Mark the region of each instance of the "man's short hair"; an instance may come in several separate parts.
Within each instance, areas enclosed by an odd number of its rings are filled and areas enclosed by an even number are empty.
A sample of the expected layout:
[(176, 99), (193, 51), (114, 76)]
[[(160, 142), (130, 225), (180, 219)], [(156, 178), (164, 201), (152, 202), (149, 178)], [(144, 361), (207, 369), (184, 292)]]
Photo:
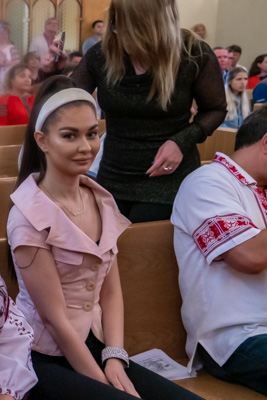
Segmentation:
[(261, 140), (263, 136), (267, 133), (267, 106), (263, 106), (263, 107), (253, 112), (246, 118), (241, 126), (238, 131), (236, 136), (235, 147), (235, 151), (245, 147), (248, 147), (256, 143)]
[(225, 47), (219, 46), (217, 46), (213, 48), (213, 51), (218, 50), (229, 50)]
[(233, 52), (237, 53), (242, 54), (242, 50), (240, 46), (236, 45), (232, 45), (227, 48), (228, 50), (228, 52)]
[(92, 28), (94, 28), (97, 23), (103, 23), (103, 20), (97, 20), (92, 23)]
[(57, 23), (57, 18), (53, 17), (48, 18), (45, 22), (45, 26), (51, 22), (52, 21), (56, 21)]
[(82, 53), (78, 51), (73, 51), (75, 52), (70, 52), (72, 53), (68, 54), (68, 58), (70, 62), (74, 59), (72, 58), (78, 57), (82, 57)]

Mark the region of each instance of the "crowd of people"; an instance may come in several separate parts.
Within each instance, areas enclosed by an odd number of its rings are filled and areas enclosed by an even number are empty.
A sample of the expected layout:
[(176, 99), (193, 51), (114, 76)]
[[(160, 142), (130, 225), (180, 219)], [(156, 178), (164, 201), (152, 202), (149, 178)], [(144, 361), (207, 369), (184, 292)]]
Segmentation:
[[(62, 52), (57, 34), (57, 20), (51, 17), (46, 21), (44, 34), (34, 39), (21, 65), (15, 46), (10, 42), (10, 26), (4, 22), (0, 22), (0, 67), (5, 77), (4, 91), (0, 98), (0, 125), (27, 124), (18, 177), (7, 224), (10, 269), (16, 274), (20, 290), (15, 304), (8, 297), (4, 283), (0, 283), (0, 359), (6, 357), (10, 368), (0, 378), (0, 400), (21, 399), (29, 391), (29, 400), (90, 399), (128, 400), (138, 398), (149, 400), (196, 400), (200, 397), (131, 361), (124, 347), (123, 302), (116, 256), (118, 236), (132, 223), (170, 219), (174, 226), (174, 246), (179, 266), (179, 282), (183, 300), (182, 317), (188, 335), (186, 348), (189, 358), (189, 369), (204, 366), (213, 375), (224, 380), (240, 383), (266, 395), (267, 314), (265, 296), (267, 281), (265, 248), (267, 167), (267, 107), (252, 114), (246, 92), (247, 84), (263, 82), (267, 75), (267, 55), (257, 57), (249, 71), (238, 64), (242, 49), (236, 45), (212, 48), (205, 42), (206, 28), (200, 23), (190, 31), (181, 28), (177, 0), (136, 0), (111, 0), (105, 30), (103, 20), (93, 22), (94, 35), (83, 43), (83, 55), (77, 51), (67, 56)], [(238, 128), (235, 153), (230, 157), (218, 152), (211, 164), (201, 168), (197, 144), (205, 141), (219, 125)], [(99, 105), (106, 120), (106, 135), (96, 179), (90, 178), (88, 172), (99, 151), (97, 105), (92, 95), (96, 91)], [(23, 319), (25, 335), (11, 327), (14, 313)], [(7, 353), (13, 339), (16, 343), (17, 352)], [(192, 118), (193, 99), (198, 106)]]

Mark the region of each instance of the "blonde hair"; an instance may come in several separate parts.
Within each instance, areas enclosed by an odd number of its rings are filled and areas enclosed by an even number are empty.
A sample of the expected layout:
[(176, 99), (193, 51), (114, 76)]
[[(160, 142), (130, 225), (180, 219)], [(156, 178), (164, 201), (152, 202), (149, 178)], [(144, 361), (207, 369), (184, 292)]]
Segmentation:
[(189, 50), (185, 48), (179, 22), (179, 16), (177, 0), (112, 0), (109, 10), (107, 28), (103, 39), (102, 48), (106, 58), (107, 83), (113, 86), (121, 80), (125, 74), (125, 50), (129, 55), (132, 62), (146, 69), (152, 75), (152, 84), (147, 101), (150, 101), (156, 94), (158, 103), (165, 111), (170, 102), (171, 96), (174, 90), (175, 82), (181, 60), (181, 55), (183, 51), (189, 54), (193, 43), (197, 41), (196, 36), (188, 32), (189, 46)]
[[(240, 67), (234, 67), (230, 72), (226, 88), (227, 113), (227, 114), (225, 118), (226, 121), (235, 119), (237, 116), (237, 111), (235, 103), (236, 96), (233, 92), (231, 88), (231, 83), (238, 73), (243, 72), (247, 73), (248, 74), (246, 70), (244, 68)], [(244, 91), (240, 93), (241, 101), (241, 107), (243, 119), (245, 119), (250, 113), (250, 103), (245, 89)]]

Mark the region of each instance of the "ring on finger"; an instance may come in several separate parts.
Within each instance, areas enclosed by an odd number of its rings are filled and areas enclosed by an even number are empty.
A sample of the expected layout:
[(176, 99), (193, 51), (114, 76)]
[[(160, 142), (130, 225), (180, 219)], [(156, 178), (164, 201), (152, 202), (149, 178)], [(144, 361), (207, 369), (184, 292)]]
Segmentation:
[(162, 168), (166, 171), (168, 171), (173, 169), (173, 168), (169, 166), (167, 166)]

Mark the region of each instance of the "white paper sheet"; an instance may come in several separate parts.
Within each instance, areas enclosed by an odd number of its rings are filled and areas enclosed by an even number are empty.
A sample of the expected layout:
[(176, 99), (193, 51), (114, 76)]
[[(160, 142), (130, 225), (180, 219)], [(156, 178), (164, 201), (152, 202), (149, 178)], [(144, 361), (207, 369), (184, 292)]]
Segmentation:
[(176, 380), (188, 378), (198, 376), (194, 369), (190, 374), (187, 368), (176, 362), (160, 349), (153, 349), (148, 351), (138, 354), (134, 356), (130, 357), (131, 360), (170, 380)]

